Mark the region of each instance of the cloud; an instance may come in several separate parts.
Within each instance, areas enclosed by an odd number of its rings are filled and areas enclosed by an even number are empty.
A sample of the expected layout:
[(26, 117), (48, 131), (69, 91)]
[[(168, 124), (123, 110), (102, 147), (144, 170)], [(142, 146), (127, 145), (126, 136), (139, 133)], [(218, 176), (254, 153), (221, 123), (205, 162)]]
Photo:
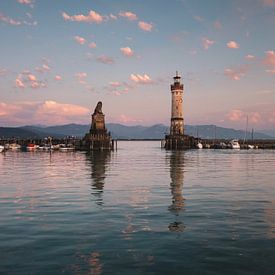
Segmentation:
[(44, 88), (47, 86), (45, 82), (38, 80), (36, 76), (33, 74), (27, 71), (20, 73), (17, 77), (15, 81), (15, 86), (18, 88), (26, 88), (28, 87), (33, 89)]
[(151, 78), (146, 74), (142, 75), (144, 76), (137, 74), (131, 74), (130, 77), (130, 79), (134, 82), (138, 84), (151, 84), (152, 82)]
[(114, 62), (113, 58), (105, 55), (102, 55), (98, 57), (97, 56), (96, 60), (101, 63), (110, 65), (114, 63)]
[(237, 42), (233, 41), (229, 41), (227, 44), (227, 47), (231, 49), (238, 49), (239, 48), (239, 44)]
[(121, 114), (116, 120), (116, 121), (124, 124), (124, 123), (126, 124), (139, 123), (143, 122), (143, 120), (131, 117), (124, 114)]
[(33, 7), (34, 1), (30, 0), (17, 0), (18, 3), (25, 5), (30, 5), (28, 6)]
[(121, 83), (117, 81), (113, 82), (111, 82), (109, 83), (111, 87), (120, 87), (121, 85)]
[(37, 80), (35, 76), (36, 75), (30, 74), (28, 74), (28, 77), (29, 81), (34, 82), (38, 81)]
[(203, 48), (207, 50), (211, 46), (216, 42), (207, 38), (202, 38), (202, 40)]
[(19, 21), (13, 19), (7, 16), (4, 16), (4, 15), (0, 13), (0, 19), (1, 21), (6, 23), (7, 24), (14, 26), (20, 26), (22, 23)]
[(265, 57), (263, 61), (265, 65), (271, 66), (275, 66), (275, 51), (271, 50), (265, 52)]
[(146, 31), (148, 32), (152, 31), (153, 25), (154, 24), (143, 22), (145, 21), (139, 21), (138, 25), (140, 29), (144, 30), (142, 31)]
[(271, 70), (266, 70), (266, 72), (270, 74), (274, 74), (275, 76), (275, 69), (269, 69)]
[(121, 53), (125, 56), (130, 57), (132, 57), (134, 54), (133, 50), (129, 47), (123, 47), (125, 48), (120, 48)]
[(262, 115), (258, 112), (245, 112), (241, 110), (237, 109), (232, 109), (227, 115), (226, 113), (226, 117), (229, 121), (236, 122), (244, 121), (248, 118), (247, 117), (249, 118), (249, 122), (252, 123), (256, 124), (262, 121)]
[(16, 87), (19, 88), (25, 88), (25, 86), (23, 82), (20, 78), (16, 78), (15, 83)]
[(241, 66), (234, 68), (227, 68), (224, 70), (224, 74), (232, 80), (239, 80), (243, 77), (244, 77), (247, 71), (248, 71), (248, 67), (245, 65), (241, 65)]
[(117, 20), (117, 16), (112, 14), (110, 14), (109, 17), (114, 20)]
[(242, 120), (246, 117), (244, 112), (238, 109), (233, 109), (235, 110), (231, 110), (226, 116), (230, 121), (238, 121)]
[(89, 43), (88, 47), (89, 45), (89, 48), (96, 48), (97, 46), (95, 42), (90, 42), (92, 43)]
[(88, 73), (82, 72), (78, 73), (76, 73), (75, 76), (80, 84), (87, 84), (85, 78), (86, 80), (87, 74)]
[(60, 75), (56, 75), (55, 78), (55, 80), (59, 81), (63, 79), (62, 78)]
[(82, 37), (78, 36), (76, 36), (75, 35), (74, 40), (81, 45), (85, 44), (86, 43), (86, 39)]
[(54, 124), (62, 124), (75, 122), (76, 123), (87, 123), (89, 119), (90, 110), (84, 107), (78, 105), (61, 103), (51, 100), (47, 100), (43, 102), (26, 102), (6, 103), (0, 102), (0, 123), (8, 126), (15, 125), (24, 125), (29, 123), (30, 121), (34, 124), (42, 124), (51, 125), (54, 121)]
[(263, 5), (267, 7), (274, 7), (275, 5), (275, 0), (262, 0)]
[(119, 15), (121, 17), (123, 17), (131, 21), (137, 20), (138, 18), (136, 14), (129, 11), (124, 11), (126, 12), (120, 12)]
[(8, 72), (8, 70), (4, 68), (0, 68), (0, 76), (5, 76)]
[(98, 24), (103, 22), (104, 18), (103, 16), (96, 12), (92, 10), (87, 14), (89, 15), (78, 14), (80, 15), (73, 15), (71, 16), (64, 12), (62, 13), (62, 17), (63, 17), (65, 21), (72, 21), (81, 22), (92, 23), (96, 23)]
[(41, 73), (49, 72), (50, 71), (50, 67), (46, 64), (44, 64), (40, 67), (37, 67), (36, 70), (37, 71)]
[(250, 54), (248, 54), (248, 56), (247, 54), (245, 58), (248, 60), (252, 60), (255, 59), (255, 56)]

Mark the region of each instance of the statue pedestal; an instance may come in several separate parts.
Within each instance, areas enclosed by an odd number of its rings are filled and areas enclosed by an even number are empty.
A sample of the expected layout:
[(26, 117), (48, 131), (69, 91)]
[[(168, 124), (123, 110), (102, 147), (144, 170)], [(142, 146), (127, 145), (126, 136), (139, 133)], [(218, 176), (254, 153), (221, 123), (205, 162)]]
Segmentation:
[(114, 148), (114, 143), (111, 138), (110, 133), (107, 133), (107, 129), (105, 127), (105, 116), (102, 111), (102, 104), (103, 103), (99, 102), (98, 103), (93, 114), (92, 113), (92, 118), (91, 127), (89, 133), (87, 133), (84, 139), (85, 143), (85, 148), (90, 151), (93, 150), (113, 150)]

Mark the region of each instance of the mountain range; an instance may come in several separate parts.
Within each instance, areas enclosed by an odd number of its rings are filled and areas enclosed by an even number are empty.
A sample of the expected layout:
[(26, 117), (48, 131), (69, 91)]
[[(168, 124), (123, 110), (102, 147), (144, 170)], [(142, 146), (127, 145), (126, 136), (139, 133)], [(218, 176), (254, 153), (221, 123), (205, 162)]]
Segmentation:
[[(70, 124), (66, 124), (68, 125), (52, 126), (47, 127), (41, 126), (6, 127), (0, 127), (0, 138), (44, 138), (50, 136), (58, 138), (62, 138), (68, 136), (82, 137), (89, 132), (90, 125)], [(162, 124), (158, 124), (151, 126), (127, 126), (120, 124), (111, 123), (106, 125), (107, 128), (110, 132), (113, 138), (120, 139), (163, 139), (165, 135), (169, 133), (169, 127)], [(201, 125), (197, 126), (189, 125), (185, 125), (185, 134), (206, 139), (211, 139), (215, 138), (220, 139), (244, 139), (245, 135), (248, 139), (251, 138), (251, 133), (246, 133), (242, 130), (237, 130), (229, 128), (220, 127), (213, 125)], [(274, 131), (270, 131), (271, 135), (260, 132), (254, 132), (254, 139), (272, 139), (275, 135)]]

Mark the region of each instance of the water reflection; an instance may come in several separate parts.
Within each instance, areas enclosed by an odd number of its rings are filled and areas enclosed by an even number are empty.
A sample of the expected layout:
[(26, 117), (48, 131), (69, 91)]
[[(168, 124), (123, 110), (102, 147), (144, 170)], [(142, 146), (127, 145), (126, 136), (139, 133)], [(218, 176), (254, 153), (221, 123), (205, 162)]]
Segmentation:
[(92, 188), (92, 195), (94, 195), (96, 199), (96, 203), (99, 205), (103, 205), (103, 198), (102, 198), (104, 186), (106, 175), (106, 170), (110, 161), (110, 151), (92, 151), (91, 153), (87, 154), (87, 157), (90, 163), (91, 167)]
[(184, 209), (183, 185), (184, 177), (184, 152), (182, 151), (173, 151), (170, 156), (170, 177), (171, 179), (170, 188), (172, 196), (172, 203), (169, 207), (168, 209), (175, 215), (175, 221), (169, 225), (169, 230), (175, 232), (182, 232), (184, 229), (184, 225), (179, 220), (179, 215)]

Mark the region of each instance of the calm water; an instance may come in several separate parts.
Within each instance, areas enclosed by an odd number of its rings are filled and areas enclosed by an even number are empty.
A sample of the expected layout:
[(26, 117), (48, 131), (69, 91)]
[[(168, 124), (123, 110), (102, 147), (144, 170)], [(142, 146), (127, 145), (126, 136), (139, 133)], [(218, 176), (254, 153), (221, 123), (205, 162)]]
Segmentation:
[(55, 273), (74, 274), (222, 274), (275, 274), (275, 151), (198, 150), (182, 152), (168, 152), (159, 148), (159, 142), (119, 142), (118, 151), (110, 153), (102, 152), (88, 156), (84, 153), (10, 152), (0, 155), (0, 273), (19, 274), (51, 274)]

